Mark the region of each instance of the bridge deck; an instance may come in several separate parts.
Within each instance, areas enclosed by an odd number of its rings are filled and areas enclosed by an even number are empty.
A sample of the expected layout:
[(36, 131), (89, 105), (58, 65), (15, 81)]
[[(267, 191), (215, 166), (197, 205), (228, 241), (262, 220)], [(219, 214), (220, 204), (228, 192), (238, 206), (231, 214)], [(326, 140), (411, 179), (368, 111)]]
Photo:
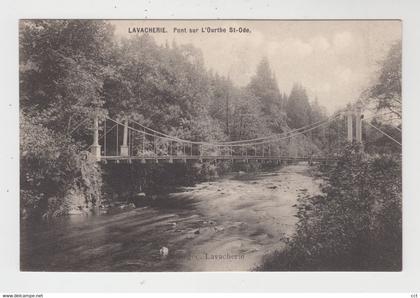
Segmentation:
[(101, 160), (106, 161), (122, 161), (126, 160), (128, 161), (141, 160), (145, 161), (149, 160), (160, 161), (173, 161), (178, 160), (182, 161), (191, 160), (205, 161), (214, 160), (230, 160), (251, 161), (253, 160), (260, 161), (264, 160), (269, 161), (303, 161), (322, 162), (335, 161), (335, 158), (325, 157), (301, 157), (279, 156), (243, 156), (237, 155), (229, 156), (223, 155), (219, 156), (201, 155), (176, 155), (172, 156), (168, 155), (160, 155), (158, 156), (101, 156)]

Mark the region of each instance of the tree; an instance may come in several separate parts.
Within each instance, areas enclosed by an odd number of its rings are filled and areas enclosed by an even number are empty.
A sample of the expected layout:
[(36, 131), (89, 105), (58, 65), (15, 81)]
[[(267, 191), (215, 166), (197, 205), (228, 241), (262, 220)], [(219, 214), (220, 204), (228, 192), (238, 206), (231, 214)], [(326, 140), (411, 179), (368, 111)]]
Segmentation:
[(53, 130), (37, 123), (36, 119), (20, 113), (20, 184), (21, 214), (24, 218), (29, 217), (52, 217), (65, 214), (71, 209), (97, 206), (101, 199), (101, 188), (102, 184), (100, 167), (94, 159), (86, 158), (80, 154), (77, 144)]
[(235, 108), (234, 106), (238, 100), (238, 89), (235, 87), (230, 79), (225, 77), (222, 77), (216, 74), (215, 76), (211, 77), (211, 102), (209, 105), (209, 112), (211, 116), (219, 121), (224, 124), (225, 130), (225, 135), (231, 135), (232, 117), (233, 112)]
[[(43, 21), (21, 21), (20, 26), (20, 69), (20, 101), (21, 113), (20, 117), (21, 181), (21, 191), (22, 215), (35, 214), (45, 216), (64, 214), (70, 209), (95, 205), (100, 201), (101, 181), (100, 167), (94, 161), (85, 160), (81, 152), (91, 142), (90, 119), (103, 104), (103, 99), (101, 94), (104, 76), (109, 70), (109, 54), (112, 49), (112, 28), (105, 21), (65, 20), (47, 20)], [(75, 128), (80, 127), (75, 135)]]
[(268, 58), (263, 58), (257, 67), (256, 74), (252, 77), (250, 82), (247, 87), (250, 93), (256, 97), (260, 103), (262, 115), (267, 123), (267, 126), (271, 128), (272, 131), (277, 132), (283, 132), (286, 125), (286, 115), (282, 109), (283, 103), (283, 98), (279, 90), (276, 78), (269, 65)]
[(117, 118), (123, 114), (129, 114), (130, 118), (138, 121), (145, 125), (166, 133), (182, 138), (204, 140), (220, 133), (218, 124), (210, 125), (208, 111), (211, 104), (212, 86), (211, 79), (205, 68), (201, 51), (190, 45), (171, 45), (159, 46), (150, 35), (142, 35), (122, 41), (121, 45), (115, 51), (115, 61), (118, 72), (107, 80), (104, 86), (105, 107)]
[(263, 118), (263, 113), (260, 105), (260, 101), (256, 98), (254, 94), (250, 93), (248, 89), (244, 87), (239, 93), (238, 99), (235, 104), (234, 112), (232, 116), (231, 140), (239, 140), (250, 139), (262, 136), (267, 134), (270, 130)]
[(337, 165), (330, 168), (325, 173), (328, 183), (322, 188), (322, 194), (298, 200), (298, 204), (296, 232), (289, 240), (284, 249), (276, 252), (264, 260), (263, 265), (256, 269), (267, 271), (338, 271), (360, 270), (379, 271), (394, 271), (401, 270), (402, 256), (401, 177), (401, 160), (398, 156), (386, 155), (367, 156), (361, 153), (361, 148), (359, 144), (347, 144), (338, 157)]
[(44, 21), (21, 21), (20, 26), (20, 103), (27, 116), (36, 116), (40, 124), (69, 136), (75, 126), (86, 118), (90, 118), (97, 108), (102, 105), (101, 91), (104, 75), (108, 70), (108, 60), (113, 30), (105, 21), (71, 20), (48, 20)]
[(300, 84), (294, 84), (288, 99), (286, 107), (287, 114), (288, 120), (288, 125), (293, 128), (299, 128), (309, 124), (311, 116), (311, 109), (306, 91)]
[(387, 134), (386, 136), (377, 130), (370, 126), (366, 125), (364, 131), (366, 141), (364, 142), (365, 146), (365, 152), (372, 154), (393, 154), (401, 155), (401, 146), (394, 141), (390, 140), (389, 136), (395, 140), (401, 143), (401, 139), (402, 135), (400, 130), (396, 129), (394, 125), (386, 124), (382, 120), (374, 118), (370, 121), (374, 126), (378, 128)]
[(402, 116), (401, 82), (402, 77), (401, 70), (401, 65), (402, 61), (401, 56), (401, 41), (396, 41), (391, 47), (385, 59), (380, 62), (379, 75), (375, 84), (367, 90), (367, 96), (373, 101), (377, 111), (386, 110), (392, 113), (400, 119)]

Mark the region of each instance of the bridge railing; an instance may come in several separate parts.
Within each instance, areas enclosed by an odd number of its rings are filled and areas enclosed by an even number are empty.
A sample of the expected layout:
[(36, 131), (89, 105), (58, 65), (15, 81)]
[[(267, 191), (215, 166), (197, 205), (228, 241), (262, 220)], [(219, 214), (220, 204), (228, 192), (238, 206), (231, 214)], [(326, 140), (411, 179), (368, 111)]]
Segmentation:
[(130, 126), (127, 117), (121, 121), (117, 121), (109, 118), (106, 118), (101, 121), (95, 118), (94, 150), (90, 151), (96, 156), (97, 160), (142, 159), (169, 159), (167, 160), (180, 159), (184, 160), (191, 159), (226, 159), (239, 160), (260, 159), (265, 160), (269, 159), (278, 160), (286, 159), (303, 160), (316, 159), (320, 160), (323, 158), (315, 155), (303, 156), (299, 156), (297, 152), (291, 155), (286, 153), (284, 149), (289, 143), (291, 139), (305, 138), (304, 131), (296, 130), (296, 133), (285, 133), (284, 136), (272, 137), (272, 139), (265, 137), (259, 138), (252, 142), (247, 142), (246, 140), (215, 143), (183, 140), (173, 136), (166, 135), (144, 127), (137, 128)]

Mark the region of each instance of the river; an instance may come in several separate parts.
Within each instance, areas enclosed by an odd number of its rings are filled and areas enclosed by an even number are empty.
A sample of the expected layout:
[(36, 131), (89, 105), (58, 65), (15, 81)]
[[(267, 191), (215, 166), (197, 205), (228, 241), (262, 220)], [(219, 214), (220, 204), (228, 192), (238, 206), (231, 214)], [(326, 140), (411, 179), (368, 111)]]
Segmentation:
[(246, 271), (251, 270), (261, 263), (263, 256), (284, 246), (286, 238), (294, 233), (298, 199), (319, 193), (322, 180), (311, 175), (311, 169), (305, 164), (297, 164), (266, 172), (233, 174), (211, 182), (204, 182), (191, 187), (186, 187), (168, 195), (153, 206), (138, 208), (107, 214), (84, 216), (71, 216), (48, 223), (38, 225), (23, 223), (21, 229), (21, 270), (28, 271)]

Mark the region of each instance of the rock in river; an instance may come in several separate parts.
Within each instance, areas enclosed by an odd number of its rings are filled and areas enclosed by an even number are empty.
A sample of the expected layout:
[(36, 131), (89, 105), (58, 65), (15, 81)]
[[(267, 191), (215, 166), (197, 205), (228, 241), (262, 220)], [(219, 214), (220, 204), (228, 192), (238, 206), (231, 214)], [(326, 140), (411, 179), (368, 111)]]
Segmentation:
[(160, 250), (160, 252), (159, 250), (161, 256), (163, 257), (167, 257), (168, 253), (169, 255), (169, 250), (168, 248), (163, 246)]

